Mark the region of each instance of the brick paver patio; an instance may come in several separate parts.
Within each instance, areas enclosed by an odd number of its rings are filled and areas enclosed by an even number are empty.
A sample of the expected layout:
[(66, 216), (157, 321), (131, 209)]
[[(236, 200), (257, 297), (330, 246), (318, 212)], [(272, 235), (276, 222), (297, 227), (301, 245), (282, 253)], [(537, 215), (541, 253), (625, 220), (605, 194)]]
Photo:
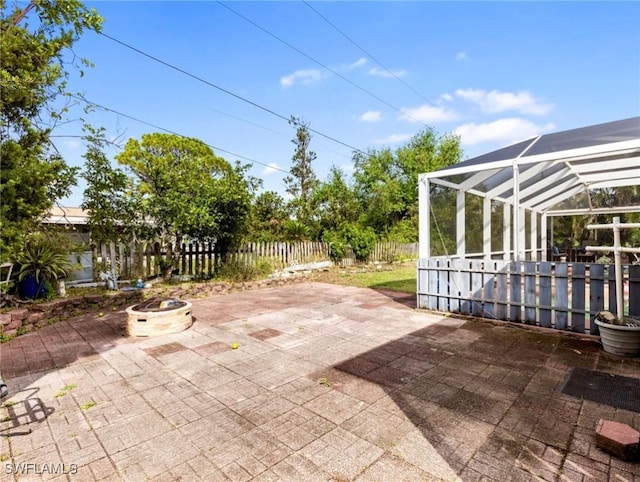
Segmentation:
[(131, 339), (124, 336), (124, 312), (80, 316), (17, 338), (1, 346), (1, 369), (12, 393), (0, 411), (0, 480), (91, 480), (172, 481), (180, 480), (337, 481), (531, 480), (640, 482), (640, 466), (612, 458), (595, 447), (595, 425), (601, 416), (640, 428), (640, 415), (559, 394), (559, 389), (572, 366), (640, 377), (640, 360), (625, 360), (604, 354), (594, 342), (488, 323), (461, 320), (413, 310), (413, 297), (364, 289), (317, 283), (307, 283), (193, 300), (196, 321), (190, 330), (160, 337)]

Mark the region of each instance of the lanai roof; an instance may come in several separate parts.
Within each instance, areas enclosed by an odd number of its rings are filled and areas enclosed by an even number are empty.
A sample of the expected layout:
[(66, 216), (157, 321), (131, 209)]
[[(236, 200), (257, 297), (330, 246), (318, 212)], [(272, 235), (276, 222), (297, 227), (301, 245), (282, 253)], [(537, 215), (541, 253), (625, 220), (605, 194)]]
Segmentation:
[(589, 193), (592, 189), (640, 185), (640, 117), (633, 118), (543, 135), (473, 158), (441, 170), (423, 175), (429, 182), (487, 197), (548, 215), (640, 211), (640, 198), (630, 200), (632, 205), (605, 207), (596, 205)]

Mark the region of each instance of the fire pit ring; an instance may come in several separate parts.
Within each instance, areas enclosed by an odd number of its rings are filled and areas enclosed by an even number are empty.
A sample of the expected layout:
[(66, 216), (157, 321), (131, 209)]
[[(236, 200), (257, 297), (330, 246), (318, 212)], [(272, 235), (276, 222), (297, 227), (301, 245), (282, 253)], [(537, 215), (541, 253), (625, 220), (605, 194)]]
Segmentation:
[(185, 330), (191, 326), (193, 322), (193, 318), (191, 313), (192, 305), (190, 302), (173, 299), (157, 298), (152, 298), (125, 309), (128, 316), (127, 327), (127, 332), (129, 336), (147, 337), (174, 333)]

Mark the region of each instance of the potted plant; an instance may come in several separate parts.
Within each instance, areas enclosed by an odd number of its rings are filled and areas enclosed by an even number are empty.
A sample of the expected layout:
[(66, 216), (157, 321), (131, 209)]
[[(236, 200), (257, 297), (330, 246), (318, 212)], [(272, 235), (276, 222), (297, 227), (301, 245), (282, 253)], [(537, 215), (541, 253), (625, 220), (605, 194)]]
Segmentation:
[(35, 235), (27, 239), (23, 248), (15, 258), (20, 267), (18, 280), (20, 293), (23, 297), (33, 299), (45, 295), (47, 291), (46, 284), (55, 282), (67, 276), (70, 264), (67, 254), (62, 251), (56, 243), (42, 235)]
[(599, 328), (601, 340), (604, 351), (615, 355), (628, 356), (636, 356), (640, 355), (640, 319), (629, 317), (618, 318), (609, 311), (600, 311), (595, 318), (595, 323)]

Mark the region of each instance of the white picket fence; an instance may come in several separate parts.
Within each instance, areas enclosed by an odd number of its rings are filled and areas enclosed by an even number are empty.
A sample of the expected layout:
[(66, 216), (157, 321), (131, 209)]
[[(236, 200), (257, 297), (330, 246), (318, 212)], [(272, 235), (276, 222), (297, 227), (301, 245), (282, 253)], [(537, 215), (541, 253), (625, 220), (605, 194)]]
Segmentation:
[[(227, 254), (227, 261), (249, 264), (261, 261), (267, 262), (274, 270), (281, 270), (294, 266), (329, 260), (329, 244), (322, 242), (266, 242), (262, 243), (244, 243), (237, 250)], [(117, 261), (117, 271), (121, 279), (131, 279), (139, 276), (148, 277), (158, 275), (161, 260), (166, 259), (170, 250), (176, 253), (176, 247), (163, 247), (158, 243), (150, 243), (120, 244), (111, 243), (100, 245), (94, 254), (100, 268), (106, 269), (107, 262), (114, 256)], [(181, 275), (204, 276), (211, 276), (220, 260), (220, 253), (216, 249), (215, 243), (194, 243), (182, 243), (178, 268)], [(405, 244), (388, 242), (381, 242), (376, 244), (368, 260), (386, 262), (402, 259), (417, 259), (418, 243)], [(346, 256), (338, 263), (343, 266), (355, 264), (355, 257), (351, 249), (347, 247)]]

